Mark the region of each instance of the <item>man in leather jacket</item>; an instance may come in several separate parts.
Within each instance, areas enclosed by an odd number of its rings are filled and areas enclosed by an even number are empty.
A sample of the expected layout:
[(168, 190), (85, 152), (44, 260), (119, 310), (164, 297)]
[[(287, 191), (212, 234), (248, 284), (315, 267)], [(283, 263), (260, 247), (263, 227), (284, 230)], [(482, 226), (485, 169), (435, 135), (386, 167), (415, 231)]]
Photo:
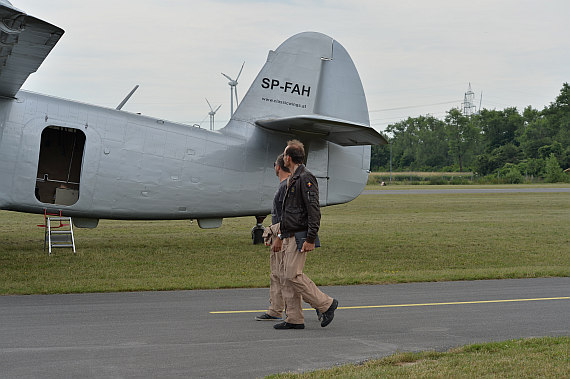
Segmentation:
[(338, 301), (320, 291), (311, 279), (306, 276), (303, 272), (307, 252), (314, 250), (320, 223), (320, 215), (318, 184), (315, 177), (303, 164), (305, 158), (304, 145), (296, 139), (288, 142), (283, 155), (285, 166), (293, 173), (289, 179), (283, 205), (279, 238), (272, 247), (273, 251), (285, 250), (281, 275), (282, 281), (282, 294), (285, 302), (287, 318), (284, 322), (274, 325), (275, 329), (304, 329), (304, 318), (302, 308), (302, 299), (308, 303), (322, 314), (321, 326), (325, 327), (331, 322), (334, 316), (334, 312), (338, 305)]

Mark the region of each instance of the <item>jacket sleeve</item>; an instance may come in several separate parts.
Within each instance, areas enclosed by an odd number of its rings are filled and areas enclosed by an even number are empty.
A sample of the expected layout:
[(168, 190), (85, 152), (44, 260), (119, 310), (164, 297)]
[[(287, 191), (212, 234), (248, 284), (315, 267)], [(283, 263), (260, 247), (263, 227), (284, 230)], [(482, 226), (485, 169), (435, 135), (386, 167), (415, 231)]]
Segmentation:
[(306, 241), (310, 243), (314, 243), (320, 226), (320, 221), (321, 215), (319, 203), (319, 193), (317, 179), (311, 174), (306, 174), (302, 180), (301, 185), (303, 192), (302, 198), (307, 210), (308, 218), (308, 232)]

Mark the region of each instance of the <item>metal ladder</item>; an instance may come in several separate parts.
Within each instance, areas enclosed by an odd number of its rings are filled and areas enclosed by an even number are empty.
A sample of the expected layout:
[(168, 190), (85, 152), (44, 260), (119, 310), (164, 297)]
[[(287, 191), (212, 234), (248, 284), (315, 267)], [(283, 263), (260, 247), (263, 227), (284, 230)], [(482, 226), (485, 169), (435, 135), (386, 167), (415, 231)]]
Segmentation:
[[(51, 257), (52, 248), (72, 248), (74, 254), (76, 253), (73, 230), (73, 226), (71, 217), (65, 217), (61, 215), (61, 210), (57, 213), (48, 213), (47, 208), (44, 211), (44, 224), (37, 226), (44, 227), (44, 252), (47, 244), (49, 250), (49, 254)], [(57, 222), (57, 225), (52, 225), (52, 222)], [(64, 223), (65, 220), (68, 223)], [(67, 229), (64, 227), (70, 227)]]
[[(49, 249), (49, 254), (51, 257), (52, 248), (72, 248), (75, 255), (76, 251), (74, 241), (73, 228), (71, 217), (54, 216), (48, 216), (46, 224), (47, 226), (47, 241)], [(55, 228), (51, 224), (52, 221), (59, 223)], [(62, 229), (68, 226), (69, 226), (69, 229)], [(62, 223), (65, 221), (69, 223), (66, 224)]]

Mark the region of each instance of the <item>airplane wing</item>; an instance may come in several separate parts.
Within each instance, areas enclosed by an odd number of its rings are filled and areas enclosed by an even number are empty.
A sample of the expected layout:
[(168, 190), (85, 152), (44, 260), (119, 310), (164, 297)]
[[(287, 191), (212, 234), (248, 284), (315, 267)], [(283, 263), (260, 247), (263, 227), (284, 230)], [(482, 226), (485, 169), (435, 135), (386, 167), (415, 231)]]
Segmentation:
[(310, 115), (300, 115), (298, 116), (260, 120), (256, 121), (257, 126), (276, 131), (295, 134), (312, 135), (343, 146), (374, 145), (382, 145), (387, 144), (385, 137), (370, 127), (366, 125), (344, 120), (322, 116)]
[(63, 30), (51, 24), (26, 14), (13, 6), (7, 0), (1, 0), (0, 5), (0, 97), (14, 97), (30, 74), (36, 71), (63, 34)]

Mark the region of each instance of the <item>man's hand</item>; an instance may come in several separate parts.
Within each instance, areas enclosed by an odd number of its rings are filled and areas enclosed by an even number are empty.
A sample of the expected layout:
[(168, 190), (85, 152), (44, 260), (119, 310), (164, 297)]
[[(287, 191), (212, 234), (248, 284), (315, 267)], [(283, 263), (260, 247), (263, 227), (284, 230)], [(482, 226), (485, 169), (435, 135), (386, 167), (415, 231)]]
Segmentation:
[(275, 238), (275, 239), (272, 246), (271, 250), (274, 252), (278, 252), (280, 251), (282, 247), (282, 243), (283, 243), (281, 239), (279, 238)]
[(308, 243), (306, 240), (303, 244), (301, 251), (302, 252), (309, 252), (315, 249), (315, 243)]

